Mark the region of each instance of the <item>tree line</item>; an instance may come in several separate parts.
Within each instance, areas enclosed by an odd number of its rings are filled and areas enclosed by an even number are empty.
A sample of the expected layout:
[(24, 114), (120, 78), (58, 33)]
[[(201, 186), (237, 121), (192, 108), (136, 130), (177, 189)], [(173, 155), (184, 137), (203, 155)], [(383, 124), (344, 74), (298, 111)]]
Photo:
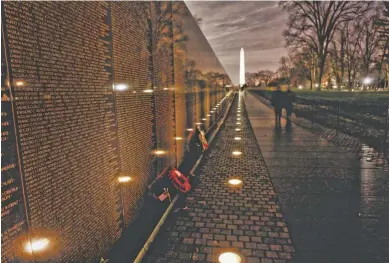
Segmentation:
[(251, 85), (285, 84), (294, 87), (306, 87), (310, 89), (346, 89), (350, 90), (360, 88), (389, 89), (389, 2), (321, 1), (286, 1), (279, 4), (288, 15), (287, 29), (283, 33), (288, 51), (288, 56), (281, 57), (278, 70), (274, 72), (267, 70), (247, 74), (247, 82)]

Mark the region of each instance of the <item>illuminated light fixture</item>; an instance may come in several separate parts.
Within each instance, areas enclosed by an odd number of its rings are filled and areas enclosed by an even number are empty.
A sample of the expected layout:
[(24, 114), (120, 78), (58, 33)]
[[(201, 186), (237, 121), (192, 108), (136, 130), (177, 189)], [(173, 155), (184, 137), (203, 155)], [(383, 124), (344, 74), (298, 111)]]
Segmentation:
[(211, 112), (210, 110), (210, 113), (214, 113), (213, 109)]
[(24, 251), (30, 254), (42, 252), (48, 248), (50, 242), (48, 238), (32, 238), (31, 240), (27, 241), (24, 245)]
[(15, 84), (17, 87), (21, 87), (25, 85), (26, 84), (22, 81), (16, 81)]
[(207, 114), (207, 117), (211, 117), (211, 114)]
[(169, 89), (167, 88), (162, 89), (165, 90), (165, 91)]
[(233, 151), (232, 154), (236, 156), (238, 156), (242, 154), (242, 152), (238, 151)]
[(234, 140), (241, 140), (241, 137), (235, 137)]
[(235, 124), (239, 125), (242, 123), (238, 122)]
[(234, 129), (237, 131), (241, 131), (241, 129), (239, 128)]
[(154, 91), (151, 89), (146, 89), (142, 91), (145, 93), (151, 93)]
[(208, 119), (204, 118), (203, 117), (202, 121), (206, 121)]
[(240, 121), (240, 118), (238, 116), (237, 121)]
[(154, 151), (154, 154), (158, 155), (162, 155), (166, 153), (165, 151), (161, 150), (158, 150)]
[(184, 138), (180, 137), (176, 137), (175, 140), (182, 140)]
[(238, 179), (231, 179), (227, 182), (231, 185), (238, 185), (242, 184), (242, 180)]
[(238, 254), (231, 252), (225, 252), (220, 255), (219, 258), (218, 257), (220, 263), (240, 263), (242, 262), (241, 258)]
[(363, 83), (366, 85), (367, 85), (371, 84), (373, 79), (369, 77), (367, 77), (363, 79)]
[(303, 88), (302, 85), (299, 85), (298, 88), (301, 89)]
[(187, 128), (189, 129), (185, 129), (188, 131), (193, 131), (193, 128)]
[(133, 93), (138, 93), (135, 91), (133, 91)]
[(118, 178), (118, 182), (122, 183), (126, 183), (132, 181), (132, 178), (129, 176), (119, 176)]
[(194, 124), (198, 125), (202, 125), (202, 123), (198, 122)]
[(123, 91), (128, 89), (128, 85), (124, 84), (118, 84), (114, 85), (114, 90), (119, 91)]

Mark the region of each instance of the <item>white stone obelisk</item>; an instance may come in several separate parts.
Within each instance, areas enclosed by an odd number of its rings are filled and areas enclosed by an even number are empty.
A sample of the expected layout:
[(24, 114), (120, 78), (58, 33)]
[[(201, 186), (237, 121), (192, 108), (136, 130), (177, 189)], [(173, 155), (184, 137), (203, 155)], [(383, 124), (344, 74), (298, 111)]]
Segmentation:
[(240, 51), (240, 81), (239, 83), (241, 88), (245, 83), (245, 64), (244, 51), (243, 46)]

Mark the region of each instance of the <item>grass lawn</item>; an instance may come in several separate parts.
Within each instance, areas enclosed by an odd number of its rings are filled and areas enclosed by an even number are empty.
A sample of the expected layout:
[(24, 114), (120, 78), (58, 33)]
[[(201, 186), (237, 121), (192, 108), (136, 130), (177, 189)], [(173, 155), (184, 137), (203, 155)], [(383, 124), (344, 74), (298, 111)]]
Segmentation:
[(297, 94), (295, 95), (307, 98), (311, 98), (331, 100), (354, 101), (372, 102), (389, 103), (389, 91), (377, 92), (370, 92), (366, 91), (352, 92), (347, 91), (343, 92), (337, 91), (313, 91), (301, 90), (295, 89), (297, 90), (292, 90)]

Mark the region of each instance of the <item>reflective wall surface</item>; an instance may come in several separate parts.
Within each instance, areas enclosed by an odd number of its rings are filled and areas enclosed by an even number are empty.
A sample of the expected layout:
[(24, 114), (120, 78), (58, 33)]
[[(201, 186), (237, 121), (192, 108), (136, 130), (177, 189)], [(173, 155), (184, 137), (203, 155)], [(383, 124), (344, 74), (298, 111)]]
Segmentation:
[[(183, 2), (2, 2), (2, 199), (2, 262), (18, 262), (22, 257), (27, 261), (39, 260), (55, 262), (92, 262), (109, 249), (133, 221), (142, 205), (147, 186), (163, 168), (169, 165), (179, 166), (185, 152), (189, 131), (197, 122), (205, 132), (212, 124), (215, 114), (210, 114), (211, 109), (220, 101), (226, 92), (224, 85), (230, 84), (230, 80), (189, 11)], [(121, 183), (117, 180), (121, 176), (131, 176), (131, 182)]]

